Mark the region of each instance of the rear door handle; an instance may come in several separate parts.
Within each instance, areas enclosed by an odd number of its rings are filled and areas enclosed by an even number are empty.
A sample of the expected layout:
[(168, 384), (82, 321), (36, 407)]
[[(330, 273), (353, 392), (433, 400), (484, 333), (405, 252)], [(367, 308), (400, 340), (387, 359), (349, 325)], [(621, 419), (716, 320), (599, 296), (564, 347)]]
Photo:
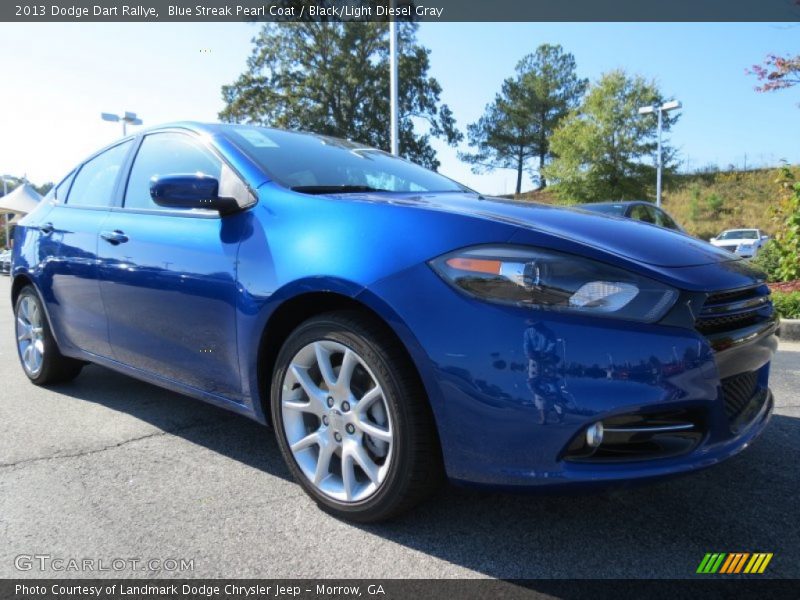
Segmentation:
[(53, 232), (54, 228), (53, 224), (48, 222), (39, 226), (38, 227), (39, 231), (44, 234), (47, 235)]
[(124, 243), (128, 241), (128, 237), (122, 231), (118, 230), (112, 231), (104, 231), (100, 233), (101, 238), (113, 245), (118, 245)]

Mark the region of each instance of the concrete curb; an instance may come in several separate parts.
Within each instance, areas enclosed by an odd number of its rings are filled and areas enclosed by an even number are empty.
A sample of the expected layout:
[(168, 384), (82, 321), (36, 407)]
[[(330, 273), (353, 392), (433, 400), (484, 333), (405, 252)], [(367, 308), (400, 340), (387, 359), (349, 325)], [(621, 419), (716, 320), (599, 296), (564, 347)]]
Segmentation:
[(780, 339), (788, 341), (800, 341), (800, 319), (783, 319), (782, 317), (780, 324)]

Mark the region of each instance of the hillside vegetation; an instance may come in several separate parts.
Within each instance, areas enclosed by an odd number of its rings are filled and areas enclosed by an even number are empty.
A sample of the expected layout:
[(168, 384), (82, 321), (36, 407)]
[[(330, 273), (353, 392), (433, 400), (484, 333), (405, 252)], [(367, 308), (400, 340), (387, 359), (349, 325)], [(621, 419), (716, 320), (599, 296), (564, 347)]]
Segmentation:
[[(692, 234), (703, 239), (708, 239), (725, 229), (741, 227), (758, 227), (771, 234), (778, 228), (772, 211), (782, 193), (779, 184), (780, 168), (743, 171), (731, 171), (673, 175), (666, 184), (663, 196), (663, 207)], [(519, 194), (516, 198), (550, 204), (569, 204), (559, 199), (555, 186), (541, 190)], [(800, 167), (792, 167), (796, 177), (800, 179)]]

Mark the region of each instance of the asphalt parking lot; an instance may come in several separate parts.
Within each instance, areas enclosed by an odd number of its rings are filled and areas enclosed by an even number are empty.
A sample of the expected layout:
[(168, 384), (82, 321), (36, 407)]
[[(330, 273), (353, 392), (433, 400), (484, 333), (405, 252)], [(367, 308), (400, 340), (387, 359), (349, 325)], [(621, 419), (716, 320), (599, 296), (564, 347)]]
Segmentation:
[[(800, 344), (783, 343), (774, 363), (773, 386), (778, 404), (770, 427), (752, 447), (722, 466), (690, 476), (633, 489), (578, 495), (505, 495), (446, 487), (433, 500), (397, 521), (384, 525), (354, 526), (324, 515), (290, 480), (270, 430), (237, 416), (98, 367), (88, 367), (74, 383), (43, 390), (28, 383), (16, 360), (8, 278), (2, 275), (0, 285), (0, 577), (136, 576), (312, 578), (325, 577), (486, 577), (511, 578), (560, 577), (692, 577), (705, 552), (774, 552), (767, 575), (800, 578), (800, 519), (797, 497), (800, 484)], [(193, 572), (135, 571), (92, 573), (16, 570), (15, 556), (38, 554), (67, 559), (193, 559)]]

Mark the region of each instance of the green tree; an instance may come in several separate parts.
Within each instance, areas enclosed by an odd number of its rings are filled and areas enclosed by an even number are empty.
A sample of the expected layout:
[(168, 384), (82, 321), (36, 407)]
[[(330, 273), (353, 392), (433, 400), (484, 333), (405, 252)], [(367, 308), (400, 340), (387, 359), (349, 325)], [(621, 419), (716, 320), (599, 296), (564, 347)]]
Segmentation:
[(493, 103), (487, 105), (484, 115), (476, 122), (468, 126), (469, 144), (477, 149), (475, 153), (460, 153), (460, 158), (473, 165), (473, 172), (485, 172), (500, 168), (514, 169), (517, 173), (516, 193), (521, 193), (522, 175), (531, 159), (538, 158), (537, 171), (530, 172), (542, 188), (547, 183), (541, 169), (550, 157), (550, 139), (555, 128), (579, 102), (588, 82), (577, 77), (575, 58), (559, 45), (543, 44), (534, 53), (526, 56), (517, 64), (515, 76), (505, 80)]
[[(254, 46), (245, 71), (233, 84), (223, 86), (222, 95), (226, 105), (219, 115), (223, 121), (249, 123), (309, 131), (349, 139), (388, 150), (390, 145), (389, 111), (388, 23), (368, 22), (266, 23), (253, 41)], [(435, 78), (429, 76), (429, 51), (416, 42), (416, 23), (398, 23), (400, 153), (407, 158), (434, 169), (440, 164), (430, 143), (432, 136), (454, 145), (464, 136), (456, 129), (451, 109), (440, 101), (441, 87)]]
[(54, 186), (54, 182), (47, 182), (40, 185), (33, 185), (34, 189), (42, 196), (45, 196)]
[[(551, 146), (555, 159), (545, 167), (545, 175), (558, 183), (557, 192), (561, 199), (582, 202), (645, 198), (653, 195), (655, 179), (655, 165), (645, 163), (653, 160), (656, 148), (657, 123), (654, 115), (638, 115), (638, 107), (662, 103), (665, 99), (654, 82), (646, 80), (640, 76), (630, 76), (620, 69), (605, 74), (589, 90), (580, 107), (569, 115), (556, 130), (551, 140)], [(674, 151), (665, 143), (663, 147), (664, 167), (667, 173), (673, 171)], [(663, 130), (668, 131), (678, 118), (664, 113)]]
[(724, 199), (716, 193), (713, 193), (706, 197), (706, 202), (709, 209), (714, 218), (718, 217), (723, 210), (724, 206)]

